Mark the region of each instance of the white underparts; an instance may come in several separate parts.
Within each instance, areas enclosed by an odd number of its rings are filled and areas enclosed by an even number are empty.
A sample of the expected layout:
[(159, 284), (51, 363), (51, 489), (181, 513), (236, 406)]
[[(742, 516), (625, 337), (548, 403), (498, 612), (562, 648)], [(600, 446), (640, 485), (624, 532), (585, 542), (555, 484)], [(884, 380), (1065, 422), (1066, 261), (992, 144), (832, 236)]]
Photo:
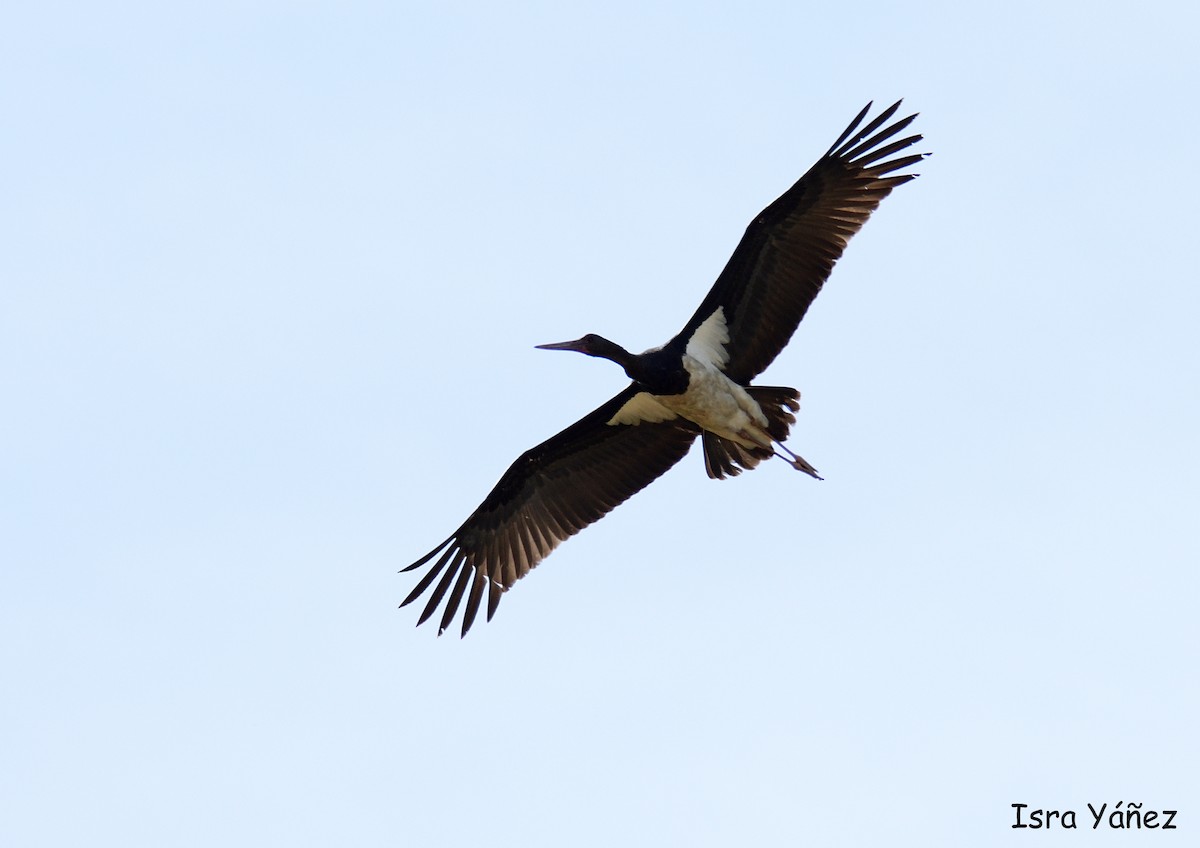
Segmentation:
[(686, 418), (706, 430), (747, 447), (770, 447), (772, 441), (767, 431), (768, 421), (757, 402), (740, 386), (715, 369), (707, 367), (689, 355), (684, 357), (683, 363), (690, 376), (688, 391), (681, 395), (657, 396), (644, 392), (637, 393), (620, 408), (606, 424), (635, 426), (642, 423), (657, 423), (679, 417)]
[(690, 375), (688, 390), (682, 395), (656, 397), (656, 401), (667, 409), (697, 424), (704, 429), (744, 446), (770, 448), (772, 441), (768, 432), (768, 420), (757, 402), (739, 385), (727, 377), (716, 368), (688, 354), (684, 356), (683, 365)]
[(738, 384), (727, 377), (722, 370), (729, 358), (726, 347), (730, 340), (723, 307), (718, 307), (696, 330), (688, 341), (682, 363), (689, 376), (688, 389), (681, 395), (656, 396), (641, 391), (624, 404), (607, 424), (612, 425), (633, 425), (665, 421), (678, 416), (688, 419), (708, 431), (746, 447), (771, 448), (772, 441), (768, 432), (768, 420), (757, 402)]

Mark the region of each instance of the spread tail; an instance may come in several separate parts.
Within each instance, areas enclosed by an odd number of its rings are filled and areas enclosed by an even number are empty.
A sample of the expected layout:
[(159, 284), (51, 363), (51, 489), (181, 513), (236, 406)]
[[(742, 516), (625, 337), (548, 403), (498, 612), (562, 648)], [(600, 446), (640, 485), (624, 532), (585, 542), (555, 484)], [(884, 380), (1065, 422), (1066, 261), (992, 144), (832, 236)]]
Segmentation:
[[(771, 447), (754, 447), (748, 448), (704, 430), (702, 437), (702, 443), (706, 470), (710, 478), (723, 479), (728, 476), (736, 476), (744, 470), (752, 469), (765, 459), (777, 454)], [(782, 443), (787, 437), (791, 426), (795, 421), (794, 412), (798, 411), (800, 394), (797, 390), (785, 387), (752, 386), (745, 389), (759, 405), (767, 418), (767, 432), (773, 442)], [(781, 456), (794, 467), (819, 479), (815, 468), (798, 456), (783, 448), (790, 458)]]

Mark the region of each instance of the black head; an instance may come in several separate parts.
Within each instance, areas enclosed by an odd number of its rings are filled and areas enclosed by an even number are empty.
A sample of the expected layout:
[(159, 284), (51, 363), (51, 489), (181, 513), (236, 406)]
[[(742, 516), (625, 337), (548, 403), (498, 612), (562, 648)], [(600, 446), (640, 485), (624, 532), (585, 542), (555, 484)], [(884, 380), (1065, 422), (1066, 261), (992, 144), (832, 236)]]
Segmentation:
[(629, 372), (631, 367), (635, 366), (637, 358), (615, 343), (599, 335), (589, 333), (581, 338), (572, 341), (535, 346), (540, 349), (555, 350), (568, 350), (583, 353), (590, 356), (604, 358), (619, 364)]
[(597, 334), (588, 334), (577, 340), (535, 346), (540, 349), (553, 350), (570, 350), (610, 360), (621, 366), (630, 378), (658, 394), (679, 394), (686, 390), (688, 383), (688, 374), (683, 368), (679, 353), (665, 349), (655, 349), (640, 355), (633, 355), (619, 345)]

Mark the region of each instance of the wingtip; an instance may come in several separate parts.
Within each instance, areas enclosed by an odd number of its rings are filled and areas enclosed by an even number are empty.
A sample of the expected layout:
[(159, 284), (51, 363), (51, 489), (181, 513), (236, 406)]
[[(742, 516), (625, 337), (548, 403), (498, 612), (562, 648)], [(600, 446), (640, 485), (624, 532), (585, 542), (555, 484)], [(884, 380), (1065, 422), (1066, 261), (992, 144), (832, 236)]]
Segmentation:
[(398, 573), (403, 573), (412, 571), (426, 564), (442, 551), (449, 544), (455, 540), (456, 536), (452, 535), (424, 556), (412, 564), (399, 570)]

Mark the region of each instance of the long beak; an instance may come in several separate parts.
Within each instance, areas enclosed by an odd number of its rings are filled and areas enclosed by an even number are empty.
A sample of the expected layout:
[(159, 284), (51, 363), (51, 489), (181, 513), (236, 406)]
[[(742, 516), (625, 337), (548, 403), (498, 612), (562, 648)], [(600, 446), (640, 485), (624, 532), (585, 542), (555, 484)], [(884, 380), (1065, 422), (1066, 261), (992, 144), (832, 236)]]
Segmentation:
[(577, 340), (555, 343), (536, 345), (536, 349), (551, 350), (565, 350), (581, 352), (585, 352), (586, 348), (585, 343), (583, 339), (577, 339)]

